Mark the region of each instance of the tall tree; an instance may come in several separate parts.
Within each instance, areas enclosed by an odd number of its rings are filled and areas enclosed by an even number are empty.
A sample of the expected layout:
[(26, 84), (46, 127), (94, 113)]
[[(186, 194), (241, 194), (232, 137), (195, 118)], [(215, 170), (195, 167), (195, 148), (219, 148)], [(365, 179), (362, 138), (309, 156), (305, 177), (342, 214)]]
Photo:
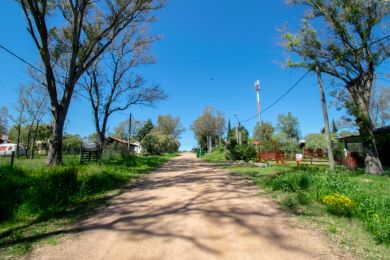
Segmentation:
[(22, 131), (23, 126), (26, 122), (26, 102), (23, 100), (26, 100), (26, 93), (29, 93), (25, 90), (29, 88), (26, 86), (20, 86), (18, 89), (18, 102), (16, 102), (15, 107), (15, 111), (17, 112), (16, 116), (10, 116), (11, 120), (15, 123), (17, 131), (16, 138), (16, 145), (17, 143), (16, 152), (16, 157), (18, 158), (20, 154), (21, 133)]
[(1, 107), (0, 110), (0, 135), (4, 135), (7, 134), (8, 124), (8, 109), (5, 107)]
[(276, 129), (280, 132), (285, 133), (288, 138), (290, 138), (294, 139), (298, 141), (300, 137), (301, 133), (300, 134), (299, 123), (298, 118), (292, 115), (291, 112), (287, 112), (289, 113), (285, 115), (283, 114), (278, 115), (277, 120)]
[(257, 141), (270, 141), (274, 132), (274, 128), (271, 122), (262, 122), (261, 124), (257, 123), (254, 129), (253, 134), (253, 138)]
[(151, 119), (148, 119), (139, 130), (137, 134), (137, 137), (138, 141), (142, 141), (154, 128), (154, 127), (153, 123)]
[(390, 120), (390, 88), (388, 87), (383, 87), (377, 92), (375, 87), (373, 87), (370, 104), (370, 113), (375, 128), (384, 127)]
[(49, 152), (46, 164), (53, 165), (62, 164), (62, 141), (64, 125), (68, 111), (77, 82), (83, 75), (110, 46), (116, 38), (123, 36), (122, 32), (139, 24), (153, 19), (151, 12), (161, 7), (161, 2), (153, 0), (119, 0), (115, 1), (93, 0), (64, 0), (60, 1), (48, 0), (18, 0), (26, 17), (28, 30), (39, 52), (44, 69), (45, 83), (50, 99), (53, 126), (49, 146)]
[(374, 134), (374, 126), (369, 112), (371, 91), (375, 74), (375, 69), (390, 56), (390, 48), (389, 39), (382, 36), (388, 33), (387, 17), (389, 13), (390, 2), (374, 0), (348, 0), (344, 1), (334, 0), (291, 0), (290, 3), (304, 5), (308, 8), (300, 32), (296, 34), (290, 33), (284, 33), (285, 47), (301, 59), (287, 62), (289, 66), (305, 68), (329, 75), (342, 83), (337, 89), (338, 98), (343, 99), (346, 109), (355, 116), (366, 154), (365, 163), (366, 173), (383, 174), (383, 169), (379, 157)]
[(27, 126), (27, 139), (25, 140), (26, 148), (26, 157), (33, 158), (33, 151), (35, 147), (35, 142), (37, 134), (38, 129), (40, 124), (48, 112), (48, 108), (47, 104), (48, 98), (47, 92), (42, 85), (33, 82), (29, 85), (21, 89), (22, 93), (20, 102), (23, 102), (25, 107), (26, 112)]
[(227, 132), (227, 140), (230, 140), (231, 133), (232, 131), (230, 117), (228, 121)]
[(332, 121), (332, 133), (336, 134), (337, 136), (338, 129), (337, 125), (334, 119)]
[(123, 111), (134, 105), (150, 106), (161, 100), (167, 98), (162, 89), (157, 85), (147, 87), (143, 77), (134, 73), (134, 69), (138, 66), (152, 63), (154, 59), (148, 53), (149, 47), (155, 38), (142, 35), (144, 25), (141, 24), (126, 31), (123, 37), (116, 39), (108, 49), (106, 54), (97, 60), (97, 61), (87, 72), (84, 87), (88, 94), (92, 108), (95, 124), (95, 128), (97, 135), (99, 144), (103, 147), (106, 138), (107, 126), (110, 116), (116, 112)]
[(178, 117), (174, 117), (170, 115), (161, 115), (159, 116), (158, 117), (156, 127), (152, 130), (164, 135), (168, 135), (172, 136), (177, 139), (179, 138), (181, 134), (185, 131), (185, 128), (183, 128), (180, 122), (180, 118)]
[[(129, 119), (128, 119), (119, 123), (114, 129), (114, 133), (113, 133), (115, 137), (123, 140), (127, 140), (129, 136)], [(131, 125), (131, 131), (130, 136), (131, 134), (131, 140), (136, 140), (140, 129), (142, 128), (144, 123), (138, 120), (132, 120)]]
[[(212, 107), (209, 106), (204, 109), (202, 113), (193, 123), (191, 127), (192, 131), (193, 131), (198, 142), (200, 145), (205, 139), (208, 152), (212, 151), (213, 146), (220, 137), (219, 137), (221, 133), (221, 129), (224, 129), (225, 120), (220, 120), (223, 118), (223, 114), (217, 111)], [(223, 127), (221, 126), (223, 123)]]

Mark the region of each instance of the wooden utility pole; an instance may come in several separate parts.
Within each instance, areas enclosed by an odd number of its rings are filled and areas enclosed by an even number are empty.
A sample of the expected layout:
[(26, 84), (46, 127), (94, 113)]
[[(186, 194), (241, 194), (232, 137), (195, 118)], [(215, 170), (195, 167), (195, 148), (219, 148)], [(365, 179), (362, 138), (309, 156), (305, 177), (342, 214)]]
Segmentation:
[(322, 78), (321, 73), (317, 66), (316, 70), (317, 74), (318, 86), (319, 86), (321, 99), (323, 116), (324, 120), (325, 136), (327, 144), (328, 155), (329, 161), (329, 166), (331, 171), (334, 171), (335, 167), (335, 163), (333, 154), (332, 147), (330, 132), (329, 122), (327, 108), (326, 103), (326, 99), (324, 91)]

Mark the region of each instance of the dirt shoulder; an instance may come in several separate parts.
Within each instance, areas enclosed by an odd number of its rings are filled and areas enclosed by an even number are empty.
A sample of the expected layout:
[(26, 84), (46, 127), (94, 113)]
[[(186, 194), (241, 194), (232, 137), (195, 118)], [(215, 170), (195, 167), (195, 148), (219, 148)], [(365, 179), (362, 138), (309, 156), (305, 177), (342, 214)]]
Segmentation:
[(327, 259), (341, 258), (332, 250), (321, 233), (303, 228), (292, 218), (288, 217), (268, 198), (259, 195), (259, 189), (243, 178), (231, 175), (217, 167), (195, 159), (193, 154), (182, 154), (142, 180), (134, 189), (125, 192), (111, 201), (110, 205), (87, 219), (80, 222), (63, 237), (58, 245), (47, 245), (36, 249), (25, 258), (44, 259), (244, 259)]

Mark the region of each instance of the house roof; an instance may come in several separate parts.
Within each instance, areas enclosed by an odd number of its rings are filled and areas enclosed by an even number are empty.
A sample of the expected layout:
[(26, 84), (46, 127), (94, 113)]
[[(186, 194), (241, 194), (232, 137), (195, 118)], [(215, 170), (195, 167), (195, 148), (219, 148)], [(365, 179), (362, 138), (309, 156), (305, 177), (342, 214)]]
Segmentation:
[[(114, 142), (120, 143), (123, 144), (128, 145), (128, 141), (126, 140), (124, 140), (117, 138), (109, 136), (107, 139), (107, 141), (111, 143)], [(130, 146), (138, 147), (140, 145), (137, 143), (130, 143)]]
[[(375, 129), (374, 132), (375, 135), (390, 134), (390, 125), (384, 127)], [(339, 140), (352, 141), (359, 141), (360, 139), (360, 134), (354, 134), (356, 135), (352, 135), (338, 138)]]

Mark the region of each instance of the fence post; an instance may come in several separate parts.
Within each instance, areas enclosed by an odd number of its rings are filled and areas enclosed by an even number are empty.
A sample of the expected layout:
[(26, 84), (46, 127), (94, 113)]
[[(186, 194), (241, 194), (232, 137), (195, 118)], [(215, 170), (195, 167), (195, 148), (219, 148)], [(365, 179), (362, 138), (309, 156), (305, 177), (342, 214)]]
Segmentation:
[(14, 165), (15, 151), (12, 151), (11, 155), (11, 159), (10, 166), (12, 169)]

